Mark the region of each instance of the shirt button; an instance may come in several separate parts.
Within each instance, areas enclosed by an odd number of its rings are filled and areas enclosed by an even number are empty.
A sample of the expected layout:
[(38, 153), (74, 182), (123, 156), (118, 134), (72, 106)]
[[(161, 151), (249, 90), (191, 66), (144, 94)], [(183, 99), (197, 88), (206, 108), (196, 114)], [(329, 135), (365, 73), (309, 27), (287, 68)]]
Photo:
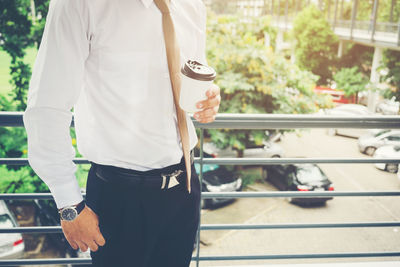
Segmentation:
[(167, 72), (165, 72), (164, 75), (165, 78), (169, 78), (169, 73)]

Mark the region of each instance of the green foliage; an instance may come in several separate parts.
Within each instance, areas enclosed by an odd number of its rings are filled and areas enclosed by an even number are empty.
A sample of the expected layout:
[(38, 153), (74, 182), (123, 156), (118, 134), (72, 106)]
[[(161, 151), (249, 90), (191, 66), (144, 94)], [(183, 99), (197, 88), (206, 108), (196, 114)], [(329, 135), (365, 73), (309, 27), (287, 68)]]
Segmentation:
[[(38, 43), (42, 35), (49, 0), (35, 0), (36, 6), (36, 12), (39, 16), (39, 19), (35, 18), (36, 23), (32, 23), (31, 8), (31, 0), (0, 0), (1, 11), (0, 22), (0, 49), (6, 52), (10, 57), (9, 65), (11, 78), (10, 83), (12, 90), (8, 97), (4, 95), (0, 95), (0, 111), (23, 111), (26, 107), (27, 94), (31, 72), (29, 64), (24, 62), (25, 53), (27, 48)], [(28, 166), (10, 166), (0, 166), (0, 192), (5, 193), (48, 192), (48, 188), (41, 180)], [(0, 129), (0, 158), (15, 158), (26, 157), (27, 150), (26, 134), (24, 128), (14, 128), (4, 127)]]
[[(217, 16), (212, 13), (208, 19), (207, 34), (207, 52), (208, 64), (214, 67), (217, 72), (216, 83), (220, 86), (222, 100), (220, 108), (220, 113), (284, 113), (288, 114), (301, 113), (312, 113), (317, 111), (319, 107), (327, 107), (331, 104), (325, 97), (314, 94), (313, 90), (318, 77), (307, 71), (302, 70), (280, 55), (274, 53), (272, 47), (266, 47), (264, 43), (264, 32), (268, 32), (269, 36), (276, 36), (276, 33), (270, 25), (269, 17), (264, 17), (260, 19), (253, 19), (247, 18), (245, 23), (235, 16)], [(225, 130), (209, 130), (208, 133), (211, 137), (212, 141), (222, 148), (229, 146), (237, 150), (239, 154), (246, 147), (255, 143), (259, 146), (267, 137), (259, 131)]]
[(350, 96), (355, 95), (357, 100), (357, 98), (358, 92), (365, 91), (366, 89), (366, 85), (368, 84), (368, 80), (363, 74), (358, 71), (358, 67), (355, 67), (351, 68), (343, 68), (338, 72), (334, 74), (334, 81), (336, 82), (337, 88), (344, 91), (345, 95), (345, 96), (349, 97)]
[(246, 171), (241, 171), (240, 170), (239, 175), (242, 179), (242, 187), (245, 188), (249, 185), (254, 184), (254, 183), (263, 181), (263, 178), (259, 175), (261, 174), (257, 173)]
[(18, 170), (9, 170), (4, 166), (0, 166), (0, 193), (25, 193), (48, 192), (47, 186), (43, 183), (39, 177), (37, 177), (29, 167), (24, 167)]
[[(359, 21), (370, 21), (373, 8), (373, 0), (366, 1), (364, 0), (358, 0), (358, 6), (356, 19)], [(392, 0), (379, 0), (378, 10), (377, 17), (377, 21), (382, 22), (390, 22), (390, 12), (391, 8)], [(351, 18), (353, 5), (353, 1), (345, 1), (343, 8), (343, 19), (350, 20)], [(399, 18), (400, 12), (400, 1), (394, 1), (393, 15), (392, 19), (395, 24), (397, 22), (396, 18)]]
[(371, 70), (372, 60), (373, 58), (374, 48), (372, 47), (346, 42), (344, 46), (348, 48), (343, 50), (343, 56), (337, 62), (334, 67), (334, 68), (338, 70), (344, 68), (351, 68), (356, 66), (360, 72), (369, 77)]
[(324, 18), (320, 10), (313, 5), (312, 5), (302, 10), (294, 20), (292, 34), (296, 41), (296, 46), (295, 50), (296, 60), (301, 68), (308, 70), (320, 77), (318, 84), (326, 84), (328, 80), (332, 77), (330, 67), (335, 61), (338, 42), (338, 38), (333, 32), (328, 22)]
[(10, 65), (10, 73), (12, 77), (11, 82), (12, 87), (14, 88), (11, 94), (13, 100), (17, 110), (20, 111), (25, 110), (26, 108), (27, 93), (29, 86), (29, 82), (31, 74), (31, 70), (28, 64), (24, 63), (22, 59), (18, 59)]
[(388, 73), (385, 78), (392, 87), (390, 91), (388, 93), (386, 98), (390, 98), (394, 96), (396, 97), (397, 101), (400, 101), (400, 51), (386, 50), (384, 53), (383, 62), (384, 66), (388, 69)]
[(31, 0), (0, 0), (1, 11), (0, 22), (0, 37), (1, 49), (5, 51), (10, 55), (11, 59), (10, 69), (12, 92), (11, 96), (17, 110), (22, 112), (26, 107), (26, 93), (28, 89), (31, 72), (30, 66), (23, 61), (26, 48), (38, 43), (42, 36), (49, 0), (36, 0), (35, 13), (40, 16), (33, 18), (31, 14)]
[(80, 164), (78, 165), (77, 166), (76, 177), (78, 181), (79, 187), (82, 188), (86, 188), (86, 184), (88, 175), (88, 172), (90, 168), (90, 165), (86, 164)]

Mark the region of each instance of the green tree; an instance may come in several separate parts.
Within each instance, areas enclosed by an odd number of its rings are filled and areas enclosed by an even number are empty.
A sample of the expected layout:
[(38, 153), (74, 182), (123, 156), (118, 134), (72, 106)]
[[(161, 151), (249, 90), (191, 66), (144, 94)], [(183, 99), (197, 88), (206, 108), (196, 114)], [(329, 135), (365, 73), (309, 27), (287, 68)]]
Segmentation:
[[(0, 48), (9, 54), (11, 58), (10, 73), (12, 78), (10, 81), (12, 88), (11, 97), (13, 101), (13, 110), (24, 111), (26, 107), (27, 94), (31, 73), (30, 66), (23, 61), (26, 48), (36, 44), (38, 48), (41, 39), (46, 18), (49, 0), (30, 0), (15, 0), (11, 1), (5, 0), (0, 0), (1, 11), (0, 22)], [(31, 8), (31, 1), (35, 4), (35, 13)], [(36, 18), (31, 17), (33, 13), (37, 14)]]
[(302, 10), (294, 20), (292, 34), (296, 41), (295, 53), (298, 64), (302, 69), (308, 70), (320, 77), (317, 84), (326, 84), (328, 80), (333, 76), (330, 68), (336, 60), (336, 54), (338, 42), (338, 39), (332, 30), (328, 22), (323, 17), (323, 15), (319, 9), (313, 5), (312, 5)]
[[(241, 22), (237, 16), (216, 16), (211, 13), (208, 19), (207, 36), (207, 53), (208, 63), (216, 69), (217, 75), (216, 83), (221, 87), (221, 95), (223, 100), (220, 109), (221, 113), (284, 113), (288, 114), (316, 112), (319, 107), (326, 107), (331, 104), (325, 97), (314, 94), (313, 89), (318, 77), (308, 71), (303, 70), (280, 55), (274, 53), (272, 48), (264, 45), (263, 32), (273, 32), (269, 18), (263, 18), (252, 21)], [(212, 141), (222, 148), (229, 146), (238, 151), (239, 157), (246, 146), (261, 145), (266, 138), (264, 131), (225, 130), (209, 130)]]
[(356, 66), (360, 72), (362, 72), (365, 76), (369, 76), (371, 72), (372, 63), (374, 48), (372, 47), (352, 43), (348, 43), (343, 55), (336, 63), (332, 68), (332, 69), (338, 70), (344, 68), (351, 68)]
[(14, 1), (0, 0), (0, 5), (2, 8), (2, 12), (0, 18), (0, 33), (1, 31), (0, 39), (1, 49), (7, 52), (11, 56), (10, 73), (13, 76), (10, 82), (13, 88), (12, 93), (12, 98), (16, 106), (17, 110), (22, 110), (25, 108), (26, 94), (29, 82), (30, 72), (30, 67), (23, 62), (24, 52), (25, 48), (32, 44), (30, 36), (31, 22), (29, 18), (29, 8), (30, 4), (29, 0), (18, 0)]
[(387, 68), (388, 69), (388, 73), (384, 78), (392, 87), (390, 91), (388, 93), (387, 97), (390, 98), (394, 96), (396, 97), (397, 101), (400, 101), (400, 51), (388, 50), (387, 49), (384, 53), (383, 62), (383, 66)]
[[(23, 111), (26, 107), (27, 94), (31, 72), (30, 66), (24, 62), (25, 50), (29, 47), (34, 46), (39, 47), (44, 27), (48, 9), (49, 0), (0, 0), (1, 11), (0, 20), (0, 49), (8, 53), (11, 58), (10, 69), (12, 90), (9, 99), (1, 94), (0, 99), (0, 111)], [(17, 166), (9, 165), (7, 166), (0, 166), (0, 192), (5, 193), (44, 192), (48, 192), (48, 188), (34, 172), (29, 166)], [(26, 131), (22, 128), (4, 127), (0, 129), (0, 158), (13, 158), (26, 157), (27, 153)], [(34, 10), (30, 9), (34, 6)]]
[(354, 95), (356, 98), (356, 104), (358, 101), (358, 93), (366, 90), (366, 86), (368, 83), (368, 79), (361, 73), (359, 71), (357, 67), (352, 67), (354, 68), (342, 68), (339, 72), (335, 73), (333, 77), (338, 89), (343, 90), (345, 94), (345, 96), (349, 97)]

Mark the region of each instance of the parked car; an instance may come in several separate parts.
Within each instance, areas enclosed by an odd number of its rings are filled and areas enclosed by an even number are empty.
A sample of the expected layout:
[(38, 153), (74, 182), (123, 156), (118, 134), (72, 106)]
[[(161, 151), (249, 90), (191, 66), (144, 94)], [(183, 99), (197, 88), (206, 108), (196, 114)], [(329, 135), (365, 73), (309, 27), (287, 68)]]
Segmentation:
[[(355, 116), (367, 116), (376, 115), (376, 114), (368, 110), (368, 108), (362, 105), (356, 104), (343, 104), (331, 109), (326, 109), (324, 110), (324, 114), (328, 115), (337, 116), (348, 116), (346, 117)], [(342, 135), (357, 138), (366, 133), (366, 129), (343, 128), (339, 128), (341, 129), (328, 129), (327, 132), (330, 135)]]
[[(315, 164), (289, 164), (285, 165), (268, 165), (264, 167), (264, 178), (282, 191), (333, 191), (334, 189), (333, 185), (324, 172)], [(313, 197), (311, 198), (290, 198), (289, 201), (293, 203), (304, 204), (324, 203), (328, 200), (332, 199), (332, 197)]]
[[(273, 142), (264, 142), (262, 145), (250, 147), (245, 149), (243, 153), (243, 158), (277, 158), (284, 157), (284, 150), (280, 145)], [(215, 156), (222, 157), (237, 158), (237, 152), (231, 148), (224, 149), (220, 149), (216, 147), (213, 143), (204, 143), (204, 151), (210, 154)]]
[[(233, 192), (242, 190), (242, 179), (236, 173), (225, 166), (221, 166), (216, 164), (204, 164), (203, 167), (202, 192)], [(214, 198), (210, 199), (203, 199), (201, 204), (203, 209), (220, 207), (219, 206), (230, 203), (234, 201), (234, 199), (226, 198)], [(203, 156), (206, 158), (212, 158), (216, 156), (203, 151)], [(195, 168), (198, 175), (200, 174), (200, 164), (195, 164)], [(195, 149), (195, 157), (199, 156), (199, 151)]]
[(398, 178), (400, 182), (400, 163), (398, 166), (397, 178), (398, 176)]
[[(33, 204), (35, 208), (36, 220), (36, 225), (49, 226), (60, 226), (60, 219), (59, 215), (58, 210), (54, 201), (50, 200), (32, 200)], [(83, 252), (79, 249), (75, 250), (71, 247), (63, 234), (59, 233), (60, 234), (54, 234), (48, 235), (52, 243), (59, 251), (64, 252), (64, 257), (69, 258), (90, 258), (90, 253), (89, 249), (85, 252)], [(90, 265), (78, 265), (81, 266), (92, 266)]]
[[(382, 146), (376, 150), (374, 154), (374, 158), (380, 159), (391, 158), (399, 158), (400, 160), (400, 146)], [(398, 169), (398, 164), (394, 163), (375, 163), (376, 168), (387, 171), (391, 173), (397, 173)]]
[(400, 146), (400, 130), (389, 130), (385, 129), (387, 130), (382, 130), (375, 134), (369, 133), (362, 136), (358, 138), (358, 145), (359, 151), (368, 155), (371, 156), (373, 155), (377, 148), (388, 145), (396, 146)]
[(392, 99), (385, 99), (377, 104), (376, 111), (384, 115), (395, 115), (399, 114), (400, 102), (396, 101), (394, 96)]
[[(0, 258), (5, 259), (11, 259), (22, 258), (24, 254), (25, 244), (22, 235), (19, 233), (2, 233), (0, 236)], [(18, 227), (18, 223), (8, 208), (4, 200), (0, 200), (0, 228), (7, 228)]]

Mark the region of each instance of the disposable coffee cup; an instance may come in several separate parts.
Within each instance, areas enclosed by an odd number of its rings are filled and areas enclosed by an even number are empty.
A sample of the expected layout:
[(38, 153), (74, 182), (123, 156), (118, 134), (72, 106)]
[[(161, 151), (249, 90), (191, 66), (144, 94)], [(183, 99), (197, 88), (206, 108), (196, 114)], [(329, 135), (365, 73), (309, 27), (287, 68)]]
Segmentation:
[(216, 76), (215, 70), (211, 67), (200, 63), (196, 61), (188, 60), (181, 69), (181, 88), (179, 104), (181, 108), (187, 112), (192, 113), (202, 110), (197, 108), (196, 105), (199, 101), (205, 100), (207, 99), (206, 92), (210, 87), (214, 80)]

